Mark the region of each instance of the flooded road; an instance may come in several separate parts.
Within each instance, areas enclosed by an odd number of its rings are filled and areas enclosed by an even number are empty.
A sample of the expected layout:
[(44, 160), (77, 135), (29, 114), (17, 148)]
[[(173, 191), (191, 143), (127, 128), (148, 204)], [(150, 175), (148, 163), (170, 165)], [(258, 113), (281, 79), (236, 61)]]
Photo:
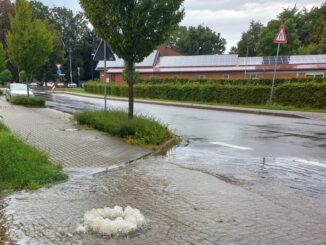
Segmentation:
[[(136, 113), (154, 116), (167, 125), (183, 138), (183, 143), (179, 146), (174, 148), (163, 160), (189, 168), (203, 171), (219, 176), (236, 184), (240, 184), (249, 189), (276, 201), (278, 200), (282, 205), (291, 205), (299, 209), (303, 205), (303, 211), (307, 207), (316, 208), (317, 215), (322, 215), (326, 218), (326, 118), (313, 116), (314, 117), (304, 119), (257, 115), (183, 108), (136, 103), (135, 107)], [(53, 95), (48, 102), (49, 106), (62, 111), (71, 112), (87, 109), (103, 109), (103, 100), (65, 95)], [(109, 107), (127, 109), (127, 102), (109, 101)], [(325, 208), (321, 210), (320, 205)]]
[[(302, 244), (325, 244), (326, 218), (326, 119), (321, 117), (301, 119), (182, 108), (136, 103), (135, 109), (137, 113), (152, 115), (167, 125), (183, 138), (182, 143), (173, 149), (165, 156), (148, 158), (127, 166), (106, 171), (102, 169), (65, 169), (70, 176), (70, 181), (50, 188), (44, 188), (36, 192), (21, 192), (7, 198), (5, 212), (11, 237), (23, 244), (109, 244), (199, 244)], [(90, 209), (116, 205), (123, 206), (129, 205), (139, 209), (149, 221), (148, 227), (136, 234), (121, 238), (109, 238), (87, 233), (83, 234), (76, 233), (76, 228), (82, 220), (83, 213)], [(53, 95), (47, 103), (51, 108), (70, 113), (85, 109), (103, 109), (103, 100), (64, 95)], [(109, 101), (109, 105), (113, 108), (127, 109), (127, 102)]]

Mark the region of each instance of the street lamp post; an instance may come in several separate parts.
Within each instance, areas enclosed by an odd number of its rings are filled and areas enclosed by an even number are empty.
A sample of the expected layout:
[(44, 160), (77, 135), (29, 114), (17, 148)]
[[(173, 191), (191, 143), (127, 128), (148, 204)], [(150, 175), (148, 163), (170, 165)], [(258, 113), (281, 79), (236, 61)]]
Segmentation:
[(94, 62), (93, 58), (94, 60), (95, 53), (92, 53), (91, 56), (92, 56), (91, 63), (91, 67), (92, 81), (94, 81), (94, 69), (93, 64)]
[(73, 83), (72, 66), (72, 51), (70, 47), (69, 51), (70, 61), (70, 83)]

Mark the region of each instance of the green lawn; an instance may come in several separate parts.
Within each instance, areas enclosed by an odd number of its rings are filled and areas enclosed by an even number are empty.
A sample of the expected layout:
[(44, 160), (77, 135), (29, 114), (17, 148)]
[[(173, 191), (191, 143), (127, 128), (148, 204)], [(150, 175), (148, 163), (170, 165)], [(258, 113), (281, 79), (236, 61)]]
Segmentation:
[(0, 192), (5, 190), (12, 191), (14, 190), (29, 189), (33, 190), (45, 185), (65, 180), (69, 177), (63, 172), (61, 168), (52, 164), (49, 160), (46, 154), (26, 144), (21, 140), (12, 135), (8, 129), (0, 122)]

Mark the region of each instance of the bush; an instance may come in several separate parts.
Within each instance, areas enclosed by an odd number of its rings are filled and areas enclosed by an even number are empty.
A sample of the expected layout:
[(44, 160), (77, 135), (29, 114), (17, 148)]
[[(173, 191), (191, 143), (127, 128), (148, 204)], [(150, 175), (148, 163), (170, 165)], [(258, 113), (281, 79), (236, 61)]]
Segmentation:
[[(190, 82), (192, 83), (163, 83), (151, 84), (139, 83), (134, 85), (134, 96), (137, 98), (158, 99), (178, 101), (191, 102), (216, 103), (224, 103), (238, 105), (263, 105), (267, 103), (270, 95), (271, 85), (250, 84), (231, 84)], [(326, 108), (326, 90), (325, 92), (326, 83), (319, 79), (315, 80), (307, 79), (297, 79), (294, 84), (291, 80), (285, 81), (275, 87), (274, 102), (284, 105), (290, 105), (300, 107)], [(108, 94), (112, 96), (124, 97), (128, 96), (128, 85), (109, 85)], [(103, 87), (103, 84), (91, 82), (84, 89), (89, 92), (94, 91), (94, 86)], [(98, 93), (103, 92), (100, 89)]]
[(0, 122), (0, 191), (7, 189), (11, 190), (30, 189), (36, 189), (41, 186), (52, 183), (65, 180), (68, 178), (62, 171), (60, 168), (52, 164), (48, 159), (47, 155), (32, 147), (27, 145), (12, 135), (4, 125)]
[(14, 96), (12, 97), (10, 102), (15, 105), (32, 106), (45, 106), (45, 99), (43, 97), (33, 96), (28, 97), (26, 96)]
[(3, 95), (3, 92), (0, 88), (0, 96)]
[(323, 109), (321, 108), (326, 108), (326, 83), (311, 83), (307, 84), (293, 83), (289, 83), (280, 85), (276, 88), (275, 93), (274, 101), (281, 104), (286, 105), (291, 105), (299, 107), (309, 107)]
[(4, 83), (9, 81), (12, 80), (12, 75), (10, 71), (10, 70), (7, 69), (3, 71), (0, 74), (0, 85), (4, 85)]
[[(157, 85), (164, 84), (186, 84), (193, 83), (206, 84), (211, 83), (209, 84), (230, 85), (263, 85), (270, 86), (272, 83), (272, 79), (188, 79), (170, 78), (172, 79), (167, 78), (164, 78), (160, 79), (145, 79), (147, 80), (138, 79), (137, 84)], [(326, 80), (323, 78), (292, 78), (290, 79), (277, 79), (275, 80), (275, 84), (277, 85), (290, 82), (300, 83), (319, 82), (323, 82)]]
[(77, 113), (74, 116), (78, 123), (82, 125), (87, 125), (93, 128), (127, 140), (127, 142), (131, 143), (157, 147), (166, 141), (174, 137), (167, 127), (163, 125), (154, 118), (147, 117), (140, 115), (136, 115), (132, 120), (128, 120), (128, 113), (122, 111), (114, 110), (106, 111), (98, 111), (94, 112), (88, 111)]

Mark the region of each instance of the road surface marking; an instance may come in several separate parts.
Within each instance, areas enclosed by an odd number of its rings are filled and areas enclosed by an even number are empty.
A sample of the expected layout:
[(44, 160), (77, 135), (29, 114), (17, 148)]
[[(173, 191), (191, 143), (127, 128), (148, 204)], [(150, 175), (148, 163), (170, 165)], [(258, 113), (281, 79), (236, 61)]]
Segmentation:
[(221, 142), (211, 142), (211, 144), (222, 146), (236, 149), (243, 150), (253, 150), (253, 148), (241, 146), (229, 144)]

